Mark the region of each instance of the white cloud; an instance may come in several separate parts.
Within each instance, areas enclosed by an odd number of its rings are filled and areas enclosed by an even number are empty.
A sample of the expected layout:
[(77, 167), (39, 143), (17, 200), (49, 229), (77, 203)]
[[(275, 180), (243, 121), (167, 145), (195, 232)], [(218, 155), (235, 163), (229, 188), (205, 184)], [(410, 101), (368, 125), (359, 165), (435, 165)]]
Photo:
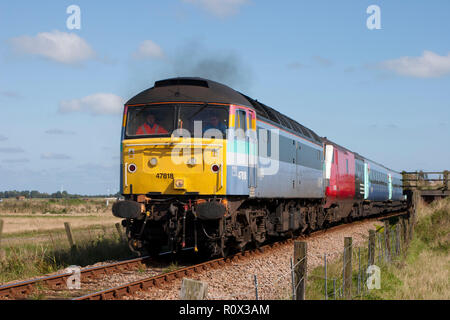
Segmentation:
[(6, 141), (8, 138), (6, 136), (0, 135), (0, 141)]
[(21, 153), (25, 151), (21, 148), (7, 147), (4, 147), (0, 148), (0, 153)]
[(288, 69), (292, 69), (292, 70), (296, 69), (300, 69), (304, 67), (304, 65), (298, 62), (291, 62), (293, 63), (289, 63), (287, 66)]
[(23, 36), (11, 39), (12, 46), (17, 52), (41, 56), (60, 63), (71, 64), (78, 63), (95, 57), (95, 52), (84, 39), (73, 33), (62, 32), (55, 30), (56, 31), (38, 33), (35, 37)]
[(26, 158), (21, 158), (19, 159), (5, 159), (1, 161), (4, 163), (8, 163), (12, 164), (21, 163), (25, 163), (30, 162), (30, 160)]
[(136, 52), (134, 52), (133, 56), (138, 59), (147, 58), (158, 58), (160, 59), (165, 57), (165, 55), (161, 47), (151, 40), (144, 40), (140, 45)]
[(1, 95), (8, 98), (14, 98), (16, 99), (21, 98), (21, 95), (18, 93), (14, 91), (0, 91), (0, 95)]
[(380, 68), (391, 70), (401, 75), (413, 77), (425, 78), (440, 77), (450, 73), (450, 53), (446, 56), (441, 56), (430, 51), (424, 51), (423, 55), (419, 57), (403, 57), (396, 59), (385, 61), (379, 64)]
[(46, 134), (57, 135), (74, 135), (75, 133), (76, 132), (70, 131), (59, 129), (50, 129), (45, 131)]
[(202, 7), (209, 12), (219, 17), (225, 17), (229, 16), (234, 15), (239, 11), (239, 7), (249, 2), (248, 0), (182, 0), (185, 2), (194, 4)]
[(71, 157), (65, 154), (48, 153), (44, 153), (42, 154), (41, 155), (41, 159), (48, 160), (67, 160), (71, 159)]
[(321, 56), (314, 56), (312, 57), (315, 61), (315, 62), (324, 67), (328, 67), (333, 65), (333, 62), (330, 60)]
[(62, 113), (81, 112), (85, 112), (95, 115), (119, 114), (123, 111), (124, 99), (114, 94), (106, 93), (95, 93), (97, 94), (90, 95), (83, 98), (63, 101), (60, 102), (58, 111)]

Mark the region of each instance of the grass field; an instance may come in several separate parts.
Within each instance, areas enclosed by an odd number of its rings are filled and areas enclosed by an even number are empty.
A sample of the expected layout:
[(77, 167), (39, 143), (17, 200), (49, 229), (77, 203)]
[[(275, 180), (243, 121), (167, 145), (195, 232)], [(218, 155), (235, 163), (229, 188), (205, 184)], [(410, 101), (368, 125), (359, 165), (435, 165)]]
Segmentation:
[[(0, 203), (0, 218), (3, 222), (3, 231), (0, 241), (0, 284), (10, 281), (30, 278), (58, 271), (72, 265), (86, 266), (100, 261), (124, 259), (133, 256), (126, 242), (119, 237), (115, 224), (121, 220), (112, 215), (111, 207), (114, 200), (110, 200), (107, 206), (105, 199), (30, 199), (19, 201), (15, 199), (7, 199)], [(64, 226), (64, 222), (70, 222), (76, 244), (76, 249), (70, 248)]]
[(384, 272), (386, 281), (386, 287), (378, 291), (373, 291), (369, 298), (374, 299), (390, 299), (409, 300), (413, 299), (428, 300), (434, 299), (445, 300), (450, 300), (450, 257), (449, 253), (450, 243), (450, 198), (442, 201), (434, 203), (430, 206), (420, 205), (418, 212), (418, 222), (405, 259), (400, 264), (385, 267), (382, 271)]
[[(9, 199), (4, 199), (0, 204), (0, 214), (22, 213), (37, 214), (61, 214), (84, 213), (100, 213), (109, 211), (106, 205), (106, 199), (100, 198), (89, 198), (87, 199), (27, 199), (23, 200)], [(109, 206), (114, 201), (109, 200)]]
[(3, 238), (12, 236), (13, 233), (18, 235), (29, 232), (49, 231), (64, 228), (64, 222), (70, 222), (73, 227), (78, 228), (87, 227), (93, 225), (110, 225), (121, 221), (112, 215), (111, 207), (114, 201), (110, 200), (107, 206), (105, 199), (30, 199), (19, 201), (15, 199), (7, 199), (0, 203), (0, 219), (4, 221), (3, 232)]
[(45, 234), (35, 235), (32, 241), (26, 241), (29, 237), (23, 238), (22, 241), (15, 241), (6, 245), (3, 244), (0, 249), (0, 284), (11, 281), (28, 279), (41, 276), (61, 270), (72, 265), (82, 266), (82, 267), (104, 261), (112, 261), (126, 259), (134, 256), (129, 249), (126, 241), (120, 237), (114, 225), (110, 226), (92, 226), (88, 228), (77, 229), (73, 229), (73, 236), (77, 247), (71, 248), (65, 233), (59, 230)]
[[(378, 251), (376, 252), (375, 263), (381, 269), (381, 288), (370, 290), (361, 295), (357, 295), (358, 275), (358, 248), (353, 249), (353, 258), (352, 293), (353, 299), (384, 300), (450, 300), (450, 257), (449, 253), (450, 243), (450, 198), (433, 203), (428, 206), (422, 203), (418, 206), (417, 215), (417, 223), (414, 229), (413, 237), (407, 249), (403, 254), (396, 257), (389, 263), (378, 259)], [(309, 272), (307, 288), (307, 299), (315, 299), (319, 300), (325, 298), (324, 286), (324, 267), (319, 267)], [(337, 278), (337, 288), (342, 284), (342, 257), (328, 264), (328, 278)], [(329, 299), (334, 299), (333, 281), (327, 281)], [(361, 261), (367, 262), (367, 245), (361, 248)]]

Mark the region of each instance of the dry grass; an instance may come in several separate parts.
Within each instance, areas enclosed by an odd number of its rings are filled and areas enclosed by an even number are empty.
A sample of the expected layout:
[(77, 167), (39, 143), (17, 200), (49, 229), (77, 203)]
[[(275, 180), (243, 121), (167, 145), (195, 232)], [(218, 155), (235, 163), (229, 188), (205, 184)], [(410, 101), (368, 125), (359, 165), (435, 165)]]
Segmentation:
[(413, 264), (409, 263), (404, 267), (400, 269), (391, 271), (397, 276), (401, 283), (396, 290), (386, 297), (389, 299), (412, 300), (450, 300), (450, 294), (449, 280), (450, 258), (447, 254), (437, 254), (431, 251), (426, 250), (419, 253)]
[[(377, 246), (375, 264), (381, 268), (381, 290), (372, 290), (364, 296), (356, 296), (357, 278), (357, 258), (353, 257), (353, 295), (355, 299), (388, 300), (450, 300), (450, 257), (449, 253), (450, 243), (450, 198), (435, 202), (430, 205), (419, 203), (417, 211), (417, 223), (414, 229), (413, 237), (405, 256), (395, 257), (394, 263), (388, 264), (378, 259), (379, 251)], [(309, 275), (307, 289), (307, 299), (324, 299), (323, 265), (313, 270)], [(328, 265), (328, 278), (337, 278), (337, 287), (342, 286), (342, 257)], [(361, 250), (361, 260), (367, 262), (367, 243)], [(330, 299), (334, 299), (331, 280), (328, 284), (328, 295)], [(354, 248), (354, 253), (359, 249)]]
[(92, 225), (110, 225), (120, 221), (120, 219), (113, 216), (111, 208), (114, 201), (110, 201), (106, 207), (106, 199), (91, 199), (87, 200), (79, 199), (30, 199), (19, 201), (12, 199), (5, 199), (0, 205), (0, 219), (4, 220), (3, 233), (7, 238), (11, 234), (30, 232), (39, 232), (64, 228), (64, 222), (70, 222), (74, 228), (80, 228)]
[(49, 232), (38, 237), (34, 237), (33, 241), (29, 241), (25, 238), (21, 241), (8, 244), (3, 243), (0, 249), (0, 284), (10, 281), (30, 278), (56, 272), (72, 265), (86, 266), (101, 261), (119, 260), (129, 258), (133, 255), (130, 251), (126, 242), (121, 239), (114, 225), (107, 226), (109, 227), (101, 226), (78, 230), (73, 228), (73, 235), (76, 243), (76, 247), (71, 249), (65, 232)]
[(450, 242), (450, 198), (445, 200), (437, 201), (428, 206), (423, 203), (419, 203), (417, 211), (417, 224), (414, 230), (414, 234), (404, 262), (399, 265), (394, 265), (386, 266), (383, 270), (384, 274), (384, 279), (387, 280), (387, 289), (373, 295), (373, 298), (408, 300), (446, 300), (450, 299), (450, 258), (449, 254)]
[(0, 204), (0, 214), (76, 214), (86, 214), (110, 212), (111, 206), (113, 201), (109, 201), (109, 207), (106, 206), (106, 200), (101, 198), (94, 198), (92, 199), (27, 199), (23, 200), (9, 199), (4, 199)]
[(79, 228), (95, 225), (111, 225), (121, 221), (121, 219), (114, 217), (112, 213), (108, 215), (94, 216), (64, 216), (62, 217), (58, 216), (42, 217), (24, 216), (0, 217), (4, 222), (3, 233), (4, 231), (4, 237), (9, 237), (9, 234), (14, 237), (17, 233), (32, 232), (52, 231), (56, 229), (64, 229), (64, 222), (70, 222), (72, 227)]
[[(31, 199), (20, 201), (13, 199), (8, 199), (0, 203), (0, 219), (4, 221), (2, 238), (0, 244), (0, 283), (8, 281), (38, 276), (59, 270), (71, 265), (85, 265), (104, 260), (123, 259), (132, 255), (126, 243), (120, 239), (114, 224), (122, 220), (113, 216), (111, 209), (113, 201), (109, 201), (108, 207), (105, 199), (91, 199), (87, 200), (77, 199)], [(65, 233), (64, 222), (70, 222), (78, 250), (71, 250)]]

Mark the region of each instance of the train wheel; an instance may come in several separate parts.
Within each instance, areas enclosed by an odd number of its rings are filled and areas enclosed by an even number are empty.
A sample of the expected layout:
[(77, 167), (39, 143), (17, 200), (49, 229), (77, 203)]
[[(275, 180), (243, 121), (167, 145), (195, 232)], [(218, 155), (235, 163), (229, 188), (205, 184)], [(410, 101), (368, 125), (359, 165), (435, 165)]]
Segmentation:
[(144, 255), (142, 243), (140, 240), (137, 240), (132, 238), (128, 240), (128, 245), (131, 251), (135, 253), (139, 256), (143, 256)]

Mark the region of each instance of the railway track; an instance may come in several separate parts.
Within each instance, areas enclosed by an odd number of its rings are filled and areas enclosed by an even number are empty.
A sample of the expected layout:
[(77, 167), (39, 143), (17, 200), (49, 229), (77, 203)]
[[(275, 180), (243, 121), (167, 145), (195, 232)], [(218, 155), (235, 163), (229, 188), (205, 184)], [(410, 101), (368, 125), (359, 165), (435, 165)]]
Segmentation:
[[(175, 270), (171, 272), (128, 283), (123, 285), (92, 293), (72, 299), (75, 300), (112, 300), (119, 299), (128, 295), (132, 295), (138, 291), (161, 287), (165, 283), (170, 283), (174, 281), (201, 271), (218, 268), (233, 262), (260, 254), (271, 248), (276, 248), (283, 244), (291, 243), (295, 240), (318, 235), (348, 227), (350, 224), (342, 224), (325, 229), (319, 230), (306, 235), (303, 235), (271, 244), (266, 245), (259, 248), (235, 254), (229, 257), (216, 259), (191, 266)], [(369, 220), (381, 220), (403, 215), (407, 214), (406, 211), (379, 217), (368, 218), (351, 223), (356, 224)]]
[[(173, 271), (160, 274), (107, 289), (73, 298), (73, 300), (100, 300), (119, 299), (126, 295), (131, 295), (137, 291), (142, 290), (146, 290), (153, 287), (159, 287), (164, 283), (169, 283), (176, 279), (191, 275), (204, 270), (221, 267), (227, 264), (260, 254), (266, 250), (277, 247), (282, 244), (290, 243), (297, 239), (300, 239), (333, 231), (346, 227), (349, 224), (341, 224), (325, 229), (316, 231), (309, 234), (266, 245), (259, 248), (235, 254), (233, 256), (211, 260), (187, 267), (183, 267)], [(60, 291), (67, 290), (67, 280), (73, 273), (62, 273), (56, 275), (46, 276), (30, 280), (23, 281), (0, 286), (0, 299), (25, 299), (43, 287), (56, 291)], [(150, 257), (146, 256), (138, 258), (122, 261), (105, 265), (80, 269), (82, 283), (94, 280), (102, 276), (132, 270), (151, 262)], [(407, 212), (401, 212), (378, 217), (367, 218), (351, 223), (354, 224), (369, 220), (382, 220), (407, 214)]]
[[(52, 275), (0, 286), (0, 299), (24, 299), (29, 296), (40, 287), (45, 287), (55, 291), (67, 289), (67, 280), (73, 273), (62, 273), (60, 274)], [(87, 268), (82, 268), (80, 271), (82, 281), (90, 281), (102, 275), (107, 275), (116, 272), (121, 272), (135, 268), (142, 264), (145, 264), (150, 261), (149, 256), (122, 261), (105, 265)]]

